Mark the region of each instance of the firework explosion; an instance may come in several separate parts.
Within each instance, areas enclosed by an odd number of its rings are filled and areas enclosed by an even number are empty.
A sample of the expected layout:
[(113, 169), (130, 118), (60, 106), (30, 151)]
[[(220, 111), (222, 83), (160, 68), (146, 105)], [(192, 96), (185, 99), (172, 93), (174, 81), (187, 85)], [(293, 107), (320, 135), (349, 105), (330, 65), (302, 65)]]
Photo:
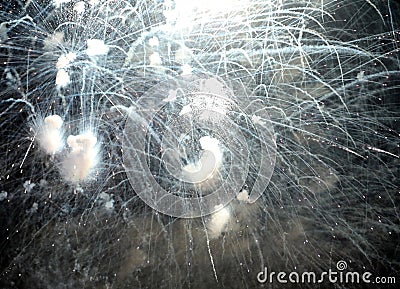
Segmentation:
[[(281, 288), (279, 283), (261, 283), (256, 276), (265, 269), (287, 272), (342, 270), (341, 263), (349, 271), (372, 272), (374, 276), (399, 276), (400, 198), (400, 97), (400, 5), (394, 1), (363, 0), (349, 1), (317, 0), (295, 1), (290, 0), (156, 1), (78, 0), (24, 1), (0, 2), (0, 124), (1, 128), (0, 163), (1, 288)], [(315, 288), (319, 284), (284, 284), (289, 288)], [(334, 288), (360, 288), (362, 284), (339, 283)]]

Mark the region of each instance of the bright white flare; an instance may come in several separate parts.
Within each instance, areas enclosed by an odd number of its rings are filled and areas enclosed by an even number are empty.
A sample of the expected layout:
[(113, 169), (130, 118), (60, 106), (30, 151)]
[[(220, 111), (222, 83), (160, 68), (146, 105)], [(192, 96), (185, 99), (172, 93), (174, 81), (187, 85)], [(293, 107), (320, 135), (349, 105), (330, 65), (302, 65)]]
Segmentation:
[(89, 4), (93, 6), (99, 3), (100, 0), (89, 0)]
[(48, 154), (52, 155), (62, 150), (64, 145), (63, 136), (62, 126), (63, 122), (60, 116), (56, 115), (52, 115), (46, 117), (43, 122), (39, 127), (39, 130), (37, 134), (36, 138), (42, 150)]
[(89, 177), (93, 169), (98, 162), (98, 147), (96, 146), (97, 138), (92, 134), (90, 132), (78, 135), (70, 135), (67, 139), (68, 146), (72, 149), (71, 150), (68, 155), (66, 155), (61, 165), (61, 170), (62, 174), (66, 180), (75, 183), (85, 180)]
[(181, 75), (184, 76), (191, 75), (193, 70), (193, 69), (189, 64), (185, 64), (181, 67), (182, 71)]
[(181, 111), (179, 112), (179, 116), (181, 116), (191, 112), (192, 110), (191, 104), (189, 104), (184, 106), (183, 106)]
[(162, 60), (159, 53), (158, 52), (154, 52), (151, 56), (150, 54), (149, 61), (150, 59), (150, 65), (153, 66), (161, 66), (162, 64)]
[(244, 189), (245, 190), (243, 190), (239, 193), (238, 193), (236, 197), (237, 199), (238, 200), (242, 202), (250, 202), (249, 197), (249, 195), (248, 191)]
[(216, 170), (220, 167), (223, 157), (223, 153), (219, 145), (219, 140), (215, 138), (209, 136), (205, 136), (200, 139), (200, 144), (203, 151), (199, 160), (195, 163), (191, 163), (183, 167), (182, 173), (185, 179), (189, 180), (194, 183), (201, 182), (211, 178)]
[(221, 236), (221, 234), (227, 230), (228, 224), (231, 217), (230, 210), (226, 207), (222, 207), (222, 205), (220, 205), (215, 207), (219, 210), (211, 215), (211, 218), (207, 225), (207, 228), (210, 239), (215, 239)]
[(97, 39), (88, 39), (87, 41), (87, 45), (86, 54), (89, 56), (96, 56), (105, 55), (107, 54), (109, 50), (109, 46), (105, 44), (103, 40)]
[(79, 1), (81, 2), (78, 2), (75, 4), (73, 9), (79, 14), (81, 14), (85, 12), (85, 3), (83, 1)]
[(181, 45), (179, 49), (175, 52), (175, 61), (182, 64), (189, 63), (191, 60), (193, 53), (189, 48), (184, 45)]
[[(165, 10), (163, 12), (169, 29), (178, 30), (192, 27), (194, 19), (200, 19), (209, 22), (211, 18), (225, 16), (231, 12), (245, 10), (248, 5), (248, 0), (221, 0), (217, 1), (211, 0), (194, 0), (190, 1), (186, 0), (177, 0), (173, 1), (167, 0), (164, 3)], [(242, 17), (238, 17), (237, 21), (241, 21)], [(230, 20), (233, 19), (231, 15)], [(266, 2), (271, 2), (270, 0)]]
[(62, 88), (65, 87), (70, 84), (71, 80), (68, 72), (64, 69), (60, 69), (57, 71), (56, 80), (56, 85), (58, 88)]
[(158, 38), (154, 36), (155, 37), (150, 38), (148, 42), (150, 46), (154, 47), (158, 47), (159, 45), (159, 40)]
[(76, 53), (70, 52), (71, 53), (64, 54), (59, 57), (57, 63), (56, 62), (56, 67), (57, 69), (61, 69), (66, 68), (69, 64), (75, 60), (77, 56)]

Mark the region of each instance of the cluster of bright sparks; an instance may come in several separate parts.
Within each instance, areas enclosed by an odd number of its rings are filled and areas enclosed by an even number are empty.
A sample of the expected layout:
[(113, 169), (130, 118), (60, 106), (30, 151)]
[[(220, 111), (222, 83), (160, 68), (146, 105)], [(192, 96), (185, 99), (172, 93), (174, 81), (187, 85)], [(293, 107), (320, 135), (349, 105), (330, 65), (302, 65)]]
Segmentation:
[[(84, 120), (79, 134), (70, 134), (70, 125), (64, 122), (62, 116), (57, 114), (43, 115), (39, 113), (32, 124), (31, 129), (34, 141), (42, 152), (50, 156), (50, 160), (58, 170), (62, 178), (67, 182), (79, 187), (83, 183), (90, 181), (95, 178), (96, 170), (102, 163), (102, 147), (96, 132), (93, 126), (87, 126)], [(247, 5), (247, 1), (226, 0), (222, 1), (167, 1), (163, 2), (165, 22), (160, 29), (169, 33), (174, 34), (184, 31), (190, 34), (193, 18), (198, 23), (207, 23), (210, 18), (222, 13), (226, 15), (231, 11)], [(69, 87), (74, 86), (72, 75), (75, 68), (85, 64), (80, 63), (81, 59), (88, 59), (91, 63), (93, 69), (97, 69), (97, 62), (107, 57), (112, 47), (102, 39), (90, 38), (83, 41), (86, 47), (73, 50), (64, 49), (55, 64), (55, 89), (62, 95), (62, 91), (68, 91)], [(87, 1), (55, 0), (52, 2), (57, 9), (63, 9), (64, 13), (74, 13), (79, 17), (88, 10), (100, 5), (102, 1), (94, 0)], [(226, 228), (231, 216), (230, 209), (221, 207), (217, 213), (212, 216), (207, 225), (210, 238), (218, 238)], [(144, 45), (150, 47), (146, 65), (163, 71), (163, 60), (159, 52), (161, 44), (158, 36), (151, 36)], [(190, 63), (194, 52), (181, 41), (179, 47), (174, 54), (174, 60), (181, 65), (180, 70), (182, 76), (192, 74), (193, 69)], [(55, 47), (69, 47), (65, 43), (65, 35), (61, 32), (55, 32), (44, 39), (44, 50), (53, 51)], [(217, 144), (218, 140), (212, 138), (200, 140), (203, 149), (207, 148), (219, 157), (217, 167), (221, 161), (220, 151)], [(190, 164), (182, 169), (193, 178), (193, 171), (199, 172), (196, 176), (202, 180), (204, 172), (199, 171), (198, 164), (208, 164), (207, 156), (203, 156), (197, 164)], [(131, 51), (128, 51), (125, 63), (129, 65), (135, 55), (135, 46), (133, 43)], [(248, 198), (247, 190), (243, 190), (237, 197), (238, 201), (247, 202)], [(86, 110), (82, 109), (83, 119), (91, 119)], [(73, 3), (72, 11), (64, 10), (65, 5)], [(253, 116), (254, 123), (262, 121)]]
[[(51, 156), (53, 161), (57, 161), (57, 165), (62, 176), (66, 181), (78, 184), (91, 179), (96, 166), (101, 163), (101, 149), (94, 129), (82, 128), (80, 134), (76, 135), (68, 134), (68, 124), (64, 123), (61, 115), (38, 115), (32, 126), (34, 138), (43, 152)], [(203, 14), (200, 21), (208, 21), (207, 17), (220, 13), (225, 13), (232, 8), (237, 9), (237, 5), (246, 5), (238, 1), (227, 0), (216, 3), (209, 1), (164, 1), (164, 15), (167, 23), (160, 29), (173, 33), (181, 30), (190, 29), (193, 19)], [(83, 65), (79, 62), (82, 57), (90, 60), (95, 70), (98, 60), (106, 58), (111, 48), (103, 39), (85, 39), (85, 50), (65, 51), (58, 58), (55, 65), (55, 86), (58, 91), (67, 90), (73, 83), (71, 76), (76, 66)], [(100, 0), (80, 1), (76, 2), (71, 0), (52, 0), (56, 9), (62, 9), (68, 4), (73, 3), (72, 11), (66, 10), (62, 13), (76, 13), (78, 17), (88, 10), (102, 4)], [(181, 76), (190, 75), (193, 69), (190, 62), (193, 52), (181, 42), (180, 48), (175, 51), (174, 58), (181, 66)], [(146, 44), (150, 47), (152, 52), (148, 56), (148, 65), (162, 70), (163, 61), (159, 51), (160, 41), (156, 36), (149, 38)], [(51, 51), (57, 46), (65, 47), (64, 33), (56, 32), (47, 37), (44, 41), (44, 50)], [(134, 51), (128, 51), (125, 64), (130, 64)]]
[[(61, 154), (60, 171), (65, 180), (76, 184), (90, 178), (95, 167), (99, 162), (100, 155), (96, 135), (91, 131), (85, 131), (78, 135), (70, 135), (65, 139), (66, 134), (62, 118), (58, 115), (49, 115), (42, 120), (36, 121), (33, 129), (36, 133), (34, 137), (43, 151), (50, 155)], [(55, 84), (58, 89), (65, 88), (72, 83), (69, 72), (70, 67), (77, 58), (76, 52), (69, 52), (60, 56), (56, 63), (56, 73)], [(103, 40), (95, 39), (87, 39), (87, 48), (85, 52), (87, 56), (92, 57), (104, 56), (108, 53), (109, 47), (105, 44)], [(63, 42), (62, 36), (54, 37), (46, 42), (52, 41)], [(67, 148), (68, 153), (64, 152)]]
[(93, 171), (99, 160), (99, 148), (97, 144), (97, 138), (90, 132), (84, 132), (78, 135), (69, 135), (65, 140), (65, 133), (62, 118), (58, 115), (52, 115), (45, 117), (43, 121), (38, 121), (35, 129), (36, 133), (35, 137), (40, 147), (43, 151), (54, 159), (54, 156), (61, 155), (60, 169), (60, 173), (66, 181), (77, 184), (88, 179)]
[[(102, 162), (102, 149), (100, 140), (93, 125), (86, 125), (92, 116), (86, 115), (88, 111), (82, 108), (82, 123), (78, 134), (71, 133), (71, 126), (62, 114), (47, 114), (39, 111), (35, 113), (36, 117), (31, 123), (31, 134), (35, 149), (39, 149), (48, 156), (51, 163), (59, 172), (64, 181), (78, 188), (83, 184), (95, 179), (97, 170)], [(90, 38), (83, 40), (84, 47), (72, 47), (66, 43), (64, 32), (55, 31), (44, 39), (44, 51), (51, 54), (55, 48), (63, 48), (55, 62), (54, 73), (54, 86), (59, 95), (61, 95), (65, 106), (66, 102), (64, 92), (76, 85), (73, 78), (76, 68), (87, 63), (81, 63), (82, 59), (91, 62), (92, 69), (97, 69), (98, 62), (107, 57), (112, 47), (102, 39)], [(177, 33), (181, 30), (189, 34), (193, 19), (199, 22), (205, 22), (209, 21), (208, 17), (214, 14), (229, 12), (231, 8), (237, 9), (240, 1), (222, 1), (213, 3), (213, 1), (164, 1), (164, 15), (166, 20), (161, 29), (172, 34)], [(63, 13), (73, 13), (80, 18), (86, 12), (103, 4), (98, 0), (83, 1), (61, 0), (52, 0), (56, 9), (62, 9)], [(218, 212), (208, 221), (209, 234), (210, 238), (218, 238), (225, 229), (231, 217), (229, 208), (220, 207)], [(157, 35), (148, 38), (144, 45), (150, 47), (150, 52), (146, 61), (148, 66), (163, 71), (163, 61), (159, 52), (161, 44)], [(193, 69), (190, 63), (194, 52), (182, 42), (174, 54), (175, 61), (181, 65), (180, 70), (182, 76), (192, 74)], [(217, 168), (221, 163), (221, 152), (218, 148), (218, 140), (206, 137), (200, 140), (202, 148), (213, 152), (217, 157)], [(207, 155), (204, 155), (197, 164), (188, 164), (183, 169), (192, 179), (195, 171), (198, 179), (206, 177), (198, 166), (208, 164)], [(125, 61), (127, 65), (131, 63), (135, 53), (134, 49), (135, 45), (132, 45), (132, 50), (128, 52)], [(238, 200), (247, 201), (248, 196), (245, 190), (238, 196)], [(35, 184), (29, 182), (29, 192)], [(4, 30), (3, 37), (7, 39), (7, 32)], [(33, 21), (28, 15), (27, 21)], [(112, 207), (112, 201), (106, 203)], [(81, 98), (81, 102), (87, 101)], [(184, 106), (183, 110), (189, 108)]]

